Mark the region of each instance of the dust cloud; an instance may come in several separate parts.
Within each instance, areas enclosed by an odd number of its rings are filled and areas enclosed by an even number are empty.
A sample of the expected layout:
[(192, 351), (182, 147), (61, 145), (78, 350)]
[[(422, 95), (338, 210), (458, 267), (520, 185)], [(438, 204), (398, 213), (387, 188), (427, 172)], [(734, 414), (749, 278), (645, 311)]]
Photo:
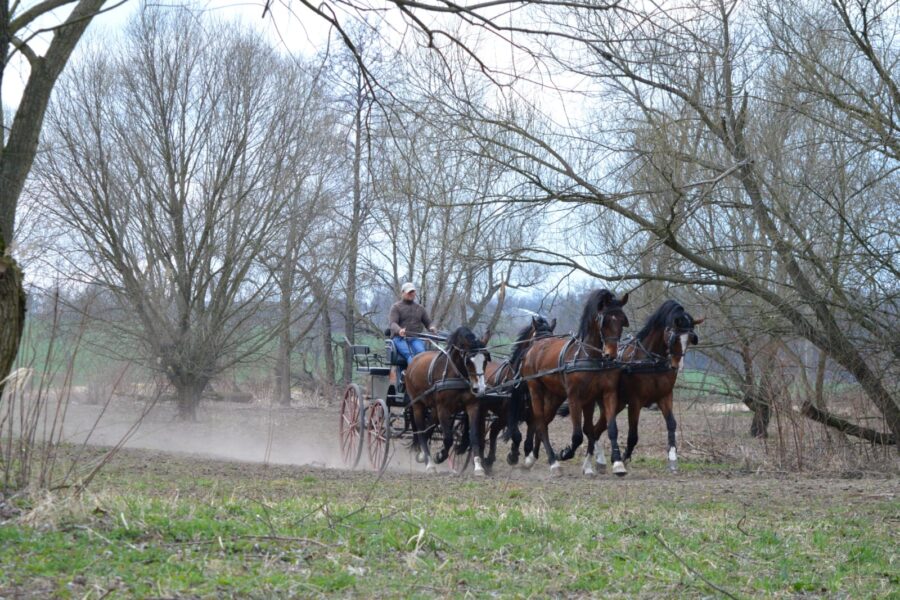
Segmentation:
[(70, 400), (64, 427), (64, 441), (68, 443), (107, 446), (116, 445), (136, 422), (140, 421), (136, 431), (128, 438), (125, 447), (195, 454), (210, 457), (251, 462), (329, 467), (342, 467), (337, 436), (338, 416), (335, 408), (271, 407), (254, 403), (248, 404), (208, 401), (201, 402), (195, 423), (178, 420), (174, 401), (159, 401), (148, 410), (147, 403), (116, 398), (106, 406)]

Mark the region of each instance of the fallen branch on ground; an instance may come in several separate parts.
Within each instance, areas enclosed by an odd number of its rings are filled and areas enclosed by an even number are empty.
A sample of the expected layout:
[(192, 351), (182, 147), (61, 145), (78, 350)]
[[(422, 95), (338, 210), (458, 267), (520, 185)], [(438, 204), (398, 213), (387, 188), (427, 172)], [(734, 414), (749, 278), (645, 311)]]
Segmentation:
[(800, 408), (800, 413), (813, 420), (840, 431), (845, 434), (863, 439), (876, 444), (885, 445), (896, 445), (897, 441), (894, 435), (890, 433), (884, 433), (868, 428), (856, 425), (825, 410), (816, 407), (807, 399)]

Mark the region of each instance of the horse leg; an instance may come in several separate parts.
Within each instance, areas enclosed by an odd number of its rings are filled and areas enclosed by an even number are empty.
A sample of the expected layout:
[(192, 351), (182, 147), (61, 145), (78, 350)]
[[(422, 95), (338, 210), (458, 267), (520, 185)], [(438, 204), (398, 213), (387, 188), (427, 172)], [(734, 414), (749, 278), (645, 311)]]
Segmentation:
[(603, 413), (606, 418), (606, 429), (610, 442), (611, 450), (612, 472), (618, 476), (623, 476), (627, 474), (627, 470), (622, 460), (621, 453), (618, 442), (618, 431), (616, 422), (616, 418), (618, 398), (616, 391), (609, 391), (604, 394), (603, 401)]
[(560, 452), (559, 460), (569, 460), (574, 456), (577, 449), (583, 441), (582, 424), (583, 413), (581, 407), (574, 403), (571, 397), (569, 398), (570, 412), (570, 417), (572, 424), (572, 438), (571, 445), (566, 447)]
[(518, 386), (514, 386), (510, 398), (507, 404), (507, 432), (506, 436), (511, 442), (511, 449), (507, 456), (507, 464), (512, 465), (517, 464), (519, 459), (519, 448), (522, 441), (522, 436), (518, 424), (522, 413), (524, 409), (525, 394), (517, 390)]
[(594, 402), (589, 402), (583, 406), (583, 434), (587, 437), (588, 441), (587, 450), (582, 469), (583, 475), (588, 476), (592, 476), (596, 473), (593, 468), (592, 462), (595, 452), (596, 443), (595, 430), (593, 426), (593, 420)]
[(447, 458), (453, 443), (453, 426), (454, 416), (452, 412), (447, 408), (446, 404), (442, 403), (437, 406), (437, 415), (440, 425), (442, 433), (442, 440), (443, 444), (435, 458), (437, 464), (443, 463)]
[(500, 434), (503, 424), (502, 415), (498, 415), (491, 425), (489, 436), (489, 450), (488, 455), (485, 459), (485, 467), (491, 467), (496, 459), (497, 440)]
[(482, 436), (484, 412), (481, 402), (476, 399), (468, 403), (466, 408), (469, 424), (469, 437), (474, 459), (474, 473), (477, 477), (486, 475), (483, 464), (483, 453)]
[(539, 389), (536, 383), (534, 389), (529, 383), (529, 395), (531, 402), (531, 412), (528, 422), (525, 446), (525, 459), (523, 465), (526, 468), (531, 468), (537, 460), (539, 453), (539, 444), (536, 443), (535, 436), (538, 429), (538, 422), (543, 419), (543, 390)]
[(430, 424), (426, 423), (426, 407), (420, 402), (412, 404), (412, 415), (414, 430), (414, 440), (418, 446), (420, 455), (424, 457), (422, 461), (426, 463), (426, 473), (430, 473), (436, 470), (435, 464), (432, 460), (430, 453), (428, 440), (430, 436), (426, 432), (426, 427), (430, 427)]
[(597, 421), (594, 425), (591, 436), (595, 443), (594, 450), (597, 466), (597, 472), (601, 474), (605, 474), (607, 470), (607, 466), (605, 453), (603, 445), (600, 441), (601, 436), (607, 429), (606, 413), (604, 412), (602, 402), (601, 405), (601, 410)]
[(623, 459), (625, 462), (629, 462), (639, 439), (638, 430), (641, 406), (637, 400), (633, 399), (628, 405), (628, 422), (629, 426), (626, 450)]
[[(544, 401), (543, 391), (541, 394), (532, 394), (532, 400), (533, 416), (537, 434), (539, 435), (547, 454), (552, 476), (559, 473), (560, 466), (557, 460), (557, 456), (552, 447), (549, 436), (549, 423), (555, 415), (555, 411), (558, 406), (550, 408)], [(535, 460), (537, 456), (537, 444), (535, 444)]]
[(660, 400), (658, 404), (666, 423), (668, 436), (668, 454), (667, 459), (668, 469), (673, 473), (677, 472), (676, 431), (677, 423), (673, 413), (673, 396), (671, 391), (667, 396)]

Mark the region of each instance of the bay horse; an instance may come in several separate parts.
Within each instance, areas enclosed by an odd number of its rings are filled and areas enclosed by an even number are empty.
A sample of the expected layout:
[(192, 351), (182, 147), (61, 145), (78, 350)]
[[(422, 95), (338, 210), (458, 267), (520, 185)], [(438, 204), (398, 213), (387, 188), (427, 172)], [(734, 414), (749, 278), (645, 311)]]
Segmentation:
[[(634, 338), (623, 343), (619, 356), (624, 368), (619, 380), (617, 412), (627, 407), (629, 427), (624, 461), (629, 461), (638, 440), (638, 426), (641, 409), (656, 403), (665, 420), (668, 434), (668, 468), (673, 472), (677, 471), (676, 432), (677, 423), (673, 413), (673, 391), (679, 372), (683, 369), (685, 353), (690, 345), (695, 345), (700, 341), (693, 328), (705, 319), (694, 319), (677, 301), (668, 300), (657, 309)], [(604, 425), (599, 423), (598, 437)]]
[[(584, 307), (577, 335), (565, 337), (554, 337), (535, 340), (525, 354), (521, 369), (521, 376), (526, 379), (531, 400), (531, 423), (545, 448), (552, 473), (558, 472), (559, 466), (556, 455), (550, 443), (548, 427), (562, 402), (568, 398), (573, 429), (571, 444), (560, 453), (560, 460), (571, 459), (587, 434), (588, 440), (587, 454), (582, 470), (585, 475), (594, 475), (592, 463), (598, 433), (592, 419), (595, 403), (600, 400), (603, 413), (613, 420), (608, 426), (613, 452), (613, 473), (624, 473), (624, 465), (621, 461), (614, 419), (618, 400), (619, 366), (615, 359), (622, 330), (629, 325), (623, 309), (628, 300), (628, 293), (619, 299), (609, 290), (599, 289), (590, 293)], [(525, 466), (530, 468), (537, 459), (538, 447), (536, 443), (533, 452), (526, 455)]]
[(497, 437), (506, 422), (504, 441), (511, 440), (511, 449), (507, 456), (507, 462), (511, 465), (517, 464), (522, 437), (518, 425), (530, 413), (526, 404), (529, 400), (527, 385), (522, 381), (512, 383), (519, 379), (522, 359), (534, 340), (552, 335), (556, 325), (557, 319), (549, 321), (541, 315), (535, 315), (528, 324), (518, 332), (511, 355), (508, 359), (501, 362), (491, 362), (486, 369), (486, 378), (489, 388), (500, 388), (500, 392), (509, 395), (504, 401), (487, 403), (487, 408), (497, 416), (490, 429), (488, 454), (485, 460), (485, 466), (491, 466), (495, 460)]
[[(468, 327), (460, 327), (449, 336), (446, 343), (446, 349), (423, 352), (415, 355), (406, 370), (405, 383), (410, 402), (413, 424), (413, 448), (417, 447), (425, 458), (427, 472), (435, 472), (436, 466), (448, 458), (453, 441), (452, 427), (454, 415), (461, 410), (466, 411), (469, 433), (469, 441), (474, 453), (474, 470), (476, 475), (485, 475), (479, 427), (482, 414), (479, 397), (486, 390), (485, 367), (491, 358), (485, 347), (490, 337), (489, 331), (480, 341)], [(433, 460), (429, 450), (430, 428), (427, 413), (429, 408), (442, 428), (443, 446)]]

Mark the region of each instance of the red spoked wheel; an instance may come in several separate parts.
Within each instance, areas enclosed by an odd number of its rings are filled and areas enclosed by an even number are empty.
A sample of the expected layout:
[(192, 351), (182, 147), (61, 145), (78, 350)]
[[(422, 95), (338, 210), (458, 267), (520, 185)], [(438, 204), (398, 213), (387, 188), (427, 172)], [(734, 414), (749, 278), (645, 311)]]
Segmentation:
[(455, 416), (453, 423), (453, 444), (450, 450), (447, 461), (449, 467), (454, 474), (461, 475), (465, 472), (471, 460), (472, 454), (471, 444), (467, 444), (465, 452), (459, 453), (457, 449), (464, 439), (468, 435), (467, 422), (466, 416)]
[(384, 471), (389, 461), (389, 456), (391, 432), (390, 415), (385, 401), (381, 399), (371, 401), (369, 405), (366, 420), (367, 442), (369, 463), (372, 468), (380, 473)]
[(345, 465), (353, 469), (358, 463), (362, 452), (365, 421), (364, 395), (360, 387), (355, 384), (348, 384), (341, 405), (339, 432), (342, 456)]

